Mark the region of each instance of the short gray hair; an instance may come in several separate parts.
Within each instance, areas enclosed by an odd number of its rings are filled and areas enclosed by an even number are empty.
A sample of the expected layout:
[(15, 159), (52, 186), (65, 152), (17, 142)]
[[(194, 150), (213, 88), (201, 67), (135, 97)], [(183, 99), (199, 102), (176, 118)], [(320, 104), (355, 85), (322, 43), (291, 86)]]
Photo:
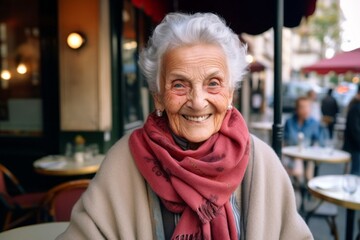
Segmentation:
[(175, 13), (169, 13), (155, 29), (151, 37), (148, 42), (147, 47), (142, 50), (140, 54), (139, 63), (140, 68), (145, 76), (151, 92), (156, 93), (160, 91), (160, 81), (161, 61), (164, 54), (169, 50), (180, 46), (198, 44), (202, 43), (218, 45), (222, 48), (225, 54), (229, 71), (229, 78), (230, 87), (236, 89), (247, 71), (246, 52), (246, 46), (242, 44), (237, 35), (226, 25), (225, 21), (216, 15), (211, 13), (197, 13), (193, 14)]

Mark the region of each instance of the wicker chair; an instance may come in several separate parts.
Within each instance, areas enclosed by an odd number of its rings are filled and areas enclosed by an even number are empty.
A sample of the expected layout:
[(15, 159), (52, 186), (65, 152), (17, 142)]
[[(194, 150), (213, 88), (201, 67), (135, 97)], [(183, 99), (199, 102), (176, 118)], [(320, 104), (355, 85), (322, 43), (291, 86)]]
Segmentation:
[(63, 183), (54, 187), (47, 192), (43, 200), (41, 208), (39, 212), (39, 220), (44, 222), (55, 221), (69, 221), (70, 219), (72, 209), (75, 204), (78, 200), (82, 194), (87, 188), (90, 182), (90, 179), (84, 179), (80, 180), (76, 180)]
[[(26, 193), (24, 189), (21, 185), (19, 181), (13, 173), (8, 169), (4, 165), (0, 164), (0, 204), (4, 207), (6, 212), (3, 226), (1, 230), (6, 230), (15, 227), (29, 219), (35, 216), (45, 194), (46, 193)], [(10, 194), (7, 187), (8, 187), (10, 183), (13, 185), (16, 194)]]

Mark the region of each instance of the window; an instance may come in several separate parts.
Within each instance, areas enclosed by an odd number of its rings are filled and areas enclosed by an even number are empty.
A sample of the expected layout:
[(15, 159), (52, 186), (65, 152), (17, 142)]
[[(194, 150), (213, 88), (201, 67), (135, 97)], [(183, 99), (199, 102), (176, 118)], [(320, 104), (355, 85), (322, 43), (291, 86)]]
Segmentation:
[(139, 79), (137, 74), (138, 70), (137, 61), (138, 45), (136, 33), (136, 10), (129, 0), (124, 0), (123, 19), (123, 28), (122, 51), (123, 75), (124, 86), (125, 88), (125, 99), (126, 101), (124, 106), (125, 108), (124, 121), (127, 125), (141, 120), (141, 117), (139, 113), (140, 109)]
[(40, 54), (39, 37), (40, 35), (38, 17), (38, 11), (39, 5), (37, 0), (3, 0), (0, 5), (0, 82), (0, 136), (41, 136), (43, 127), (42, 120), (41, 77), (40, 79)]

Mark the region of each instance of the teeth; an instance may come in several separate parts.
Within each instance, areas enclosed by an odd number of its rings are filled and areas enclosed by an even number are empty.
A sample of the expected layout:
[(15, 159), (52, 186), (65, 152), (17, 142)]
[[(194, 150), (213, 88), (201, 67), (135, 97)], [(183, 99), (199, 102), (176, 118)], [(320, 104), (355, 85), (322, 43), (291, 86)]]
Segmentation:
[(208, 118), (209, 118), (210, 115), (200, 116), (197, 117), (193, 116), (184, 115), (185, 118), (190, 121), (199, 122), (206, 120)]

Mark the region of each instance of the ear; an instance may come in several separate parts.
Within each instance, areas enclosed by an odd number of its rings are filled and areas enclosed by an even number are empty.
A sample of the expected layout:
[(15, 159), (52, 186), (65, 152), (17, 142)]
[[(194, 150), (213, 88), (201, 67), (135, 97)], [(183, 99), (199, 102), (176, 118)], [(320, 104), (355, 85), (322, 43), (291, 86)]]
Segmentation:
[(155, 105), (155, 109), (159, 110), (164, 111), (165, 108), (163, 103), (161, 95), (158, 93), (154, 93), (153, 96), (154, 103)]
[(232, 105), (233, 103), (234, 94), (235, 90), (231, 89), (229, 95), (229, 103), (227, 104)]

